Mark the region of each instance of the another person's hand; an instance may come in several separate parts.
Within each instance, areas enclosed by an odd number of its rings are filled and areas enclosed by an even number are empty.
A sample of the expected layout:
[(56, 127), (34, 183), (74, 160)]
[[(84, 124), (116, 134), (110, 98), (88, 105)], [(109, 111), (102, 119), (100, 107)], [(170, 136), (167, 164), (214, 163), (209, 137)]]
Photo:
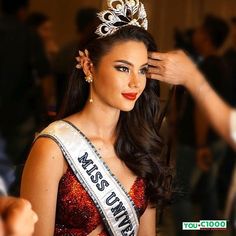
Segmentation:
[(199, 148), (196, 153), (196, 163), (199, 169), (203, 171), (203, 172), (207, 172), (211, 168), (213, 161), (213, 157), (211, 151), (208, 147), (203, 147), (205, 148)]
[[(179, 85), (184, 85), (191, 94), (195, 100), (199, 107), (201, 107), (212, 125), (225, 140), (236, 150), (236, 128), (235, 124), (236, 116), (231, 114), (235, 111), (231, 107), (222, 100), (209, 84), (203, 74), (198, 70), (196, 65), (192, 61), (183, 51), (174, 51), (165, 53), (155, 52), (149, 52), (149, 59), (148, 61), (149, 67), (147, 75), (147, 78), (159, 80), (170, 84)], [(221, 115), (219, 117), (219, 110)]]
[(4, 228), (6, 235), (17, 236), (30, 236), (33, 234), (34, 230), (34, 226), (38, 219), (36, 213), (32, 210), (31, 205), (28, 201), (23, 199), (17, 198), (11, 198), (11, 201), (9, 205), (5, 208), (3, 212), (2, 211), (4, 222), (3, 220), (4, 226)]
[(149, 63), (148, 77), (152, 79), (156, 79), (170, 84), (187, 86), (188, 82), (191, 82), (192, 77), (194, 80), (196, 76), (200, 74), (195, 64), (183, 51), (179, 50), (177, 51), (173, 51), (165, 53), (155, 52), (149, 52), (149, 56), (148, 65)]

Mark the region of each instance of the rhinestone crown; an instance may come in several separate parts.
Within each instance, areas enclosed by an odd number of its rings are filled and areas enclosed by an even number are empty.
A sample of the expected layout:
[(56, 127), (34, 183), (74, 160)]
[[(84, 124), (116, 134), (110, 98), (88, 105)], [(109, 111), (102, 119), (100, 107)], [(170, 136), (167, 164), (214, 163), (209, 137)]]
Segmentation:
[(104, 37), (112, 34), (117, 31), (120, 27), (123, 27), (128, 25), (132, 25), (144, 28), (146, 31), (148, 27), (147, 15), (143, 4), (138, 0), (108, 0), (107, 2), (108, 6), (108, 10), (105, 10), (97, 14), (99, 18), (102, 22), (98, 27), (95, 32), (95, 33), (101, 37)]

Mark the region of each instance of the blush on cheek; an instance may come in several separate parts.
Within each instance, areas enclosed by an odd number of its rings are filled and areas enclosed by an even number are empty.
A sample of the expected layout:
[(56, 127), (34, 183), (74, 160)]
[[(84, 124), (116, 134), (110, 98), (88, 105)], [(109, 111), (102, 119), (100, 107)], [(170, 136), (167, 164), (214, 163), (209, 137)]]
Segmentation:
[(140, 96), (142, 94), (146, 87), (146, 83), (145, 83), (141, 91), (140, 92)]
[(146, 87), (146, 81), (142, 89), (140, 90), (139, 97), (142, 96), (143, 93)]

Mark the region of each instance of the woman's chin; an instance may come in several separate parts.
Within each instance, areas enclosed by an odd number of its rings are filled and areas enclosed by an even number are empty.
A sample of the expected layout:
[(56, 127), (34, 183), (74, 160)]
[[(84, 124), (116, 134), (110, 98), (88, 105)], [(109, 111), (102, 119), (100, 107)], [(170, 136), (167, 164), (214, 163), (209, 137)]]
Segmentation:
[(129, 104), (123, 105), (120, 109), (121, 111), (128, 112), (132, 110), (133, 110), (135, 103), (131, 103), (133, 104)]

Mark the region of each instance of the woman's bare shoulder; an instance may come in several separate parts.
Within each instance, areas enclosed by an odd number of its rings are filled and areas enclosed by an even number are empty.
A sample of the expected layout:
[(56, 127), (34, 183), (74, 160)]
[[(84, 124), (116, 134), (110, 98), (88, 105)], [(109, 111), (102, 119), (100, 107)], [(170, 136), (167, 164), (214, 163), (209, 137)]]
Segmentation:
[(59, 146), (55, 140), (49, 136), (39, 136), (34, 142), (31, 150), (46, 154), (46, 153), (50, 154), (54, 154), (56, 156), (63, 157), (61, 150)]
[(61, 175), (66, 171), (67, 165), (61, 150), (57, 143), (52, 138), (48, 137), (41, 136), (37, 138), (33, 144), (28, 157), (27, 160), (26, 165), (42, 167), (44, 169), (50, 169), (56, 171)]

